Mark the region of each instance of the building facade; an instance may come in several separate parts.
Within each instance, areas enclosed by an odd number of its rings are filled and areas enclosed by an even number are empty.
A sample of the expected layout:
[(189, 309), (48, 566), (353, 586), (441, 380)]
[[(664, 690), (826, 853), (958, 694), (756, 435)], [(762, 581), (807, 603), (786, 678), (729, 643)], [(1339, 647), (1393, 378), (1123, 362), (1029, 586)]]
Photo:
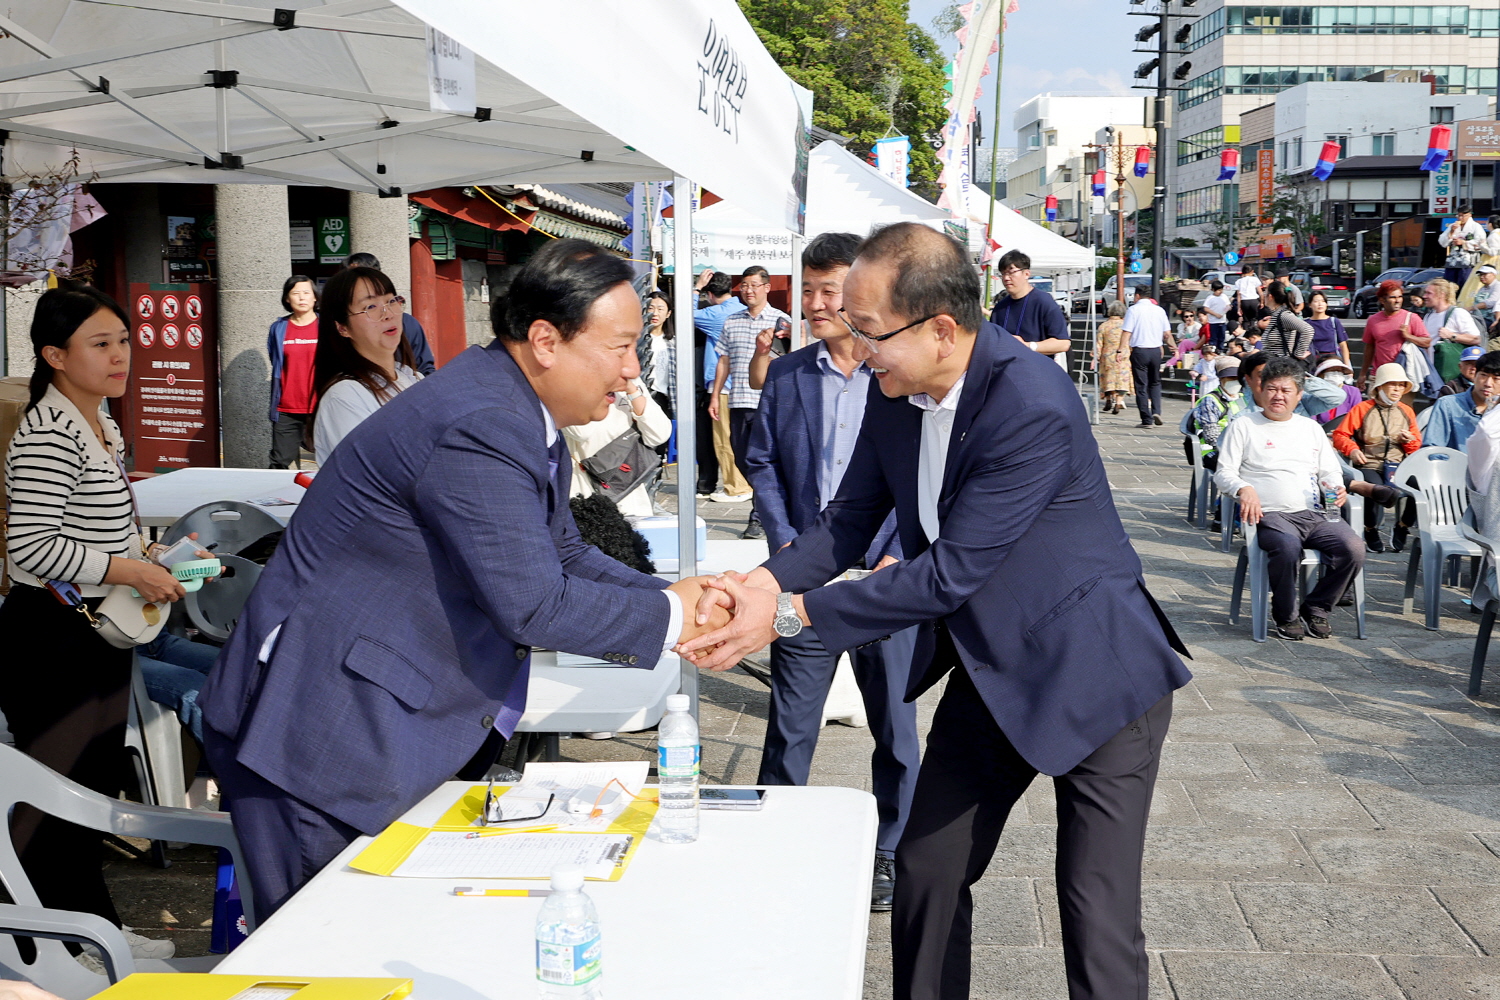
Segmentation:
[(1053, 227), (1069, 237), (1090, 226), (1089, 175), (1092, 171), (1085, 159), (1102, 126), (1112, 123), (1139, 123), (1143, 104), (1139, 96), (1075, 95), (1041, 93), (1016, 109), (1013, 120), (1018, 137), (1016, 158), (1008, 165), (1005, 204), (1034, 222), (1046, 222), (1045, 202), (1048, 195), (1058, 198), (1057, 223)]
[[(1444, 96), (1495, 94), (1497, 70), (1496, 41), (1500, 36), (1500, 3), (1493, 1), (1467, 5), (1316, 3), (1292, 5), (1244, 4), (1206, 0), (1175, 62), (1191, 63), (1174, 104), (1173, 135), (1177, 146), (1169, 211), (1169, 235), (1196, 237), (1208, 214), (1232, 208), (1232, 187), (1217, 183), (1219, 150), (1229, 141), (1225, 131), (1239, 126), (1241, 114), (1265, 104), (1280, 92), (1310, 82), (1354, 82), (1388, 71), (1409, 74)], [(1349, 155), (1378, 155), (1357, 148)]]

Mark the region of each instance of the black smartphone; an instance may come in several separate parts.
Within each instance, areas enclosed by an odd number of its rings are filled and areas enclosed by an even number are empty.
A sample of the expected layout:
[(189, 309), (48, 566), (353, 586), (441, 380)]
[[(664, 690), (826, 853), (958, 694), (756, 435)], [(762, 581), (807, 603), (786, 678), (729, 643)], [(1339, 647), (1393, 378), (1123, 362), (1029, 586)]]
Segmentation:
[(753, 811), (761, 809), (764, 801), (765, 789), (737, 787), (705, 787), (700, 789), (700, 809)]

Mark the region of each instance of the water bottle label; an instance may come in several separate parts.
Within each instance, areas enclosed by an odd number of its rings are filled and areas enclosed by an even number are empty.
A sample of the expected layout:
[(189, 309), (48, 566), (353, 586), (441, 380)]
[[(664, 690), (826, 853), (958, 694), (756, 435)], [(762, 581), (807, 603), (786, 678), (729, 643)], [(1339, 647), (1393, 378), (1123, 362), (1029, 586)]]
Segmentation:
[(697, 777), (700, 773), (700, 746), (695, 744), (688, 746), (659, 746), (658, 772), (660, 777)]
[(601, 974), (601, 938), (596, 935), (591, 941), (575, 945), (554, 944), (537, 940), (536, 945), (537, 978), (543, 983), (568, 986), (586, 984)]

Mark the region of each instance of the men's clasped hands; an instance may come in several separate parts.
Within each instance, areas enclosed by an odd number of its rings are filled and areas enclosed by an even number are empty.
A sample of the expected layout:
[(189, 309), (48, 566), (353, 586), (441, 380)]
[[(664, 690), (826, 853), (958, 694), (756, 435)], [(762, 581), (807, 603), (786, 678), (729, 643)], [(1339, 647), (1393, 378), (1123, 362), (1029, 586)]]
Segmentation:
[[(696, 606), (696, 621), (700, 626), (706, 624), (719, 608), (733, 613), (728, 624), (679, 644), (675, 650), (701, 668), (717, 671), (729, 670), (746, 656), (763, 649), (778, 637), (774, 624), (780, 585), (773, 575), (762, 566), (747, 574), (728, 572), (704, 580), (702, 594)], [(801, 595), (792, 597), (793, 607), (805, 626), (809, 624)]]

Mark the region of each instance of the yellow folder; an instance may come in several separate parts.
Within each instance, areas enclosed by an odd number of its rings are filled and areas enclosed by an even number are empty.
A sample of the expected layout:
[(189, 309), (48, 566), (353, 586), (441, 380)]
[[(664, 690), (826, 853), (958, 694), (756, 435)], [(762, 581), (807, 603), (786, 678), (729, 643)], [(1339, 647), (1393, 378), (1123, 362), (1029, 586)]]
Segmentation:
[(245, 976), (185, 973), (134, 973), (95, 996), (97, 1000), (233, 1000), (240, 995), (259, 988), (262, 996), (288, 995), (290, 1000), (399, 1000), (409, 995), (413, 987), (412, 980), (393, 978), (324, 978)]
[[(466, 830), (475, 827), (487, 790), (485, 785), (475, 785), (463, 794), (439, 819), (433, 827), (422, 827), (395, 821), (377, 836), (350, 864), (353, 869), (387, 877), (393, 874), (430, 832)], [(617, 881), (631, 862), (652, 821), (658, 807), (657, 800), (633, 800), (604, 833), (633, 835), (630, 846), (615, 867), (608, 880)], [(589, 832), (568, 835), (583, 836), (596, 836), (600, 834)]]

